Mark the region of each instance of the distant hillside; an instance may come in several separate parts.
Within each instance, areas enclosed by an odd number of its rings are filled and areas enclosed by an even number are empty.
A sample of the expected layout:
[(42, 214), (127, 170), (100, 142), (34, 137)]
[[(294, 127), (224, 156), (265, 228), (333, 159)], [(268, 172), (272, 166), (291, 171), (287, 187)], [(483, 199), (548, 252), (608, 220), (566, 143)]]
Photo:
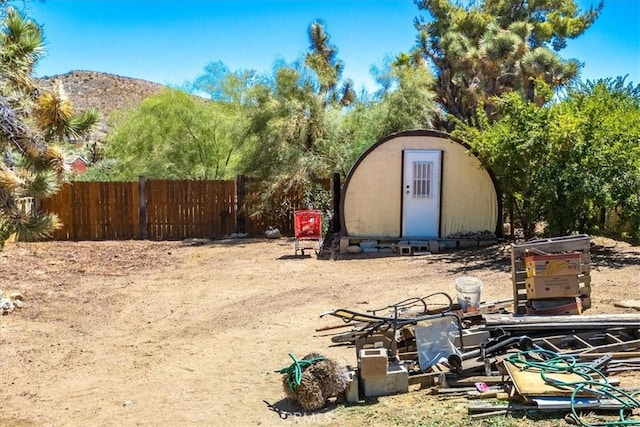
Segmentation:
[(54, 80), (60, 80), (71, 100), (75, 112), (81, 112), (93, 108), (99, 109), (103, 117), (103, 122), (93, 137), (102, 137), (106, 131), (105, 121), (113, 111), (126, 109), (138, 106), (144, 99), (160, 91), (165, 86), (153, 82), (106, 73), (91, 71), (76, 70), (60, 75), (48, 76), (38, 79), (39, 83), (45, 88), (52, 86)]

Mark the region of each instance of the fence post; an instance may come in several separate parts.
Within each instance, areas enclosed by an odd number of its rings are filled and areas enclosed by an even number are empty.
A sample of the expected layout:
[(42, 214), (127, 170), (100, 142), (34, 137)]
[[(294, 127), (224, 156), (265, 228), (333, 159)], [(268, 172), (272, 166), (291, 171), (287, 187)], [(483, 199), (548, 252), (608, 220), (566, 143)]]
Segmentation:
[(334, 173), (332, 180), (333, 206), (332, 229), (332, 233), (337, 233), (341, 231), (340, 211), (341, 189), (341, 182), (339, 173)]
[(140, 233), (139, 238), (145, 240), (148, 238), (147, 221), (147, 207), (146, 184), (146, 180), (145, 176), (139, 176), (138, 183), (139, 207), (139, 221)]
[(244, 175), (238, 175), (236, 178), (236, 233), (241, 234), (246, 232), (246, 221), (244, 205), (246, 193), (246, 179)]

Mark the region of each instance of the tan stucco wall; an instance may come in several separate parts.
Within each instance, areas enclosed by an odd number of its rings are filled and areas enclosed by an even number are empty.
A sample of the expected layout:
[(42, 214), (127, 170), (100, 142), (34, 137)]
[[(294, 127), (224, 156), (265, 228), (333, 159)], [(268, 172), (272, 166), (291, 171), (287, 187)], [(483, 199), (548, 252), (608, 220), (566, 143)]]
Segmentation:
[(479, 161), (474, 156), (467, 154), (465, 146), (445, 138), (432, 136), (399, 136), (381, 144), (363, 158), (351, 174), (344, 192), (343, 216), (347, 234), (353, 237), (401, 237), (401, 216), (402, 150), (409, 149), (443, 150), (443, 178), (442, 186), (441, 237), (445, 237), (450, 233), (488, 230), (495, 231), (498, 212), (496, 192), (488, 172), (480, 167)]

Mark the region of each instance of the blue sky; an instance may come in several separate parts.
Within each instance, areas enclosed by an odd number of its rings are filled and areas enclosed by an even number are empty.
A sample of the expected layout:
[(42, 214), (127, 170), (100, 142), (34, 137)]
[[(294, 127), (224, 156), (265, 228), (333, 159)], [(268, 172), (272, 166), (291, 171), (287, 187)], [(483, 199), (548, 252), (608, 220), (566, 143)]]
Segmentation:
[[(27, 14), (44, 27), (47, 54), (35, 71), (40, 76), (49, 76), (75, 70), (101, 71), (173, 85), (180, 85), (202, 73), (206, 64), (213, 61), (223, 61), (231, 70), (253, 69), (267, 73), (278, 59), (292, 61), (302, 56), (308, 47), (307, 29), (312, 20), (322, 20), (345, 65), (343, 77), (353, 79), (357, 87), (364, 86), (371, 90), (375, 87), (369, 72), (372, 65), (379, 65), (386, 55), (393, 55), (412, 49), (416, 35), (412, 19), (421, 13), (411, 0), (47, 0), (43, 2), (27, 2)], [(560, 53), (566, 58), (576, 58), (585, 63), (582, 74), (583, 80), (628, 75), (627, 82), (640, 83), (640, 0), (606, 0), (604, 9), (598, 21), (578, 39), (569, 41), (568, 47)], [(589, 8), (591, 0), (579, 0), (581, 7)]]

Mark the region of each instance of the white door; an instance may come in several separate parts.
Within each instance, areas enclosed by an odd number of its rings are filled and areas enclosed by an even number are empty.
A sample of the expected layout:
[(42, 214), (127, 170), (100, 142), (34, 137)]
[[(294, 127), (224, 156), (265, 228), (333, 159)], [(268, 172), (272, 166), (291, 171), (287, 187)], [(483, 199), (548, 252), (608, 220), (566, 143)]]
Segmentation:
[(416, 238), (439, 237), (440, 199), (440, 186), (442, 152), (434, 150), (404, 150), (403, 201), (403, 237)]

